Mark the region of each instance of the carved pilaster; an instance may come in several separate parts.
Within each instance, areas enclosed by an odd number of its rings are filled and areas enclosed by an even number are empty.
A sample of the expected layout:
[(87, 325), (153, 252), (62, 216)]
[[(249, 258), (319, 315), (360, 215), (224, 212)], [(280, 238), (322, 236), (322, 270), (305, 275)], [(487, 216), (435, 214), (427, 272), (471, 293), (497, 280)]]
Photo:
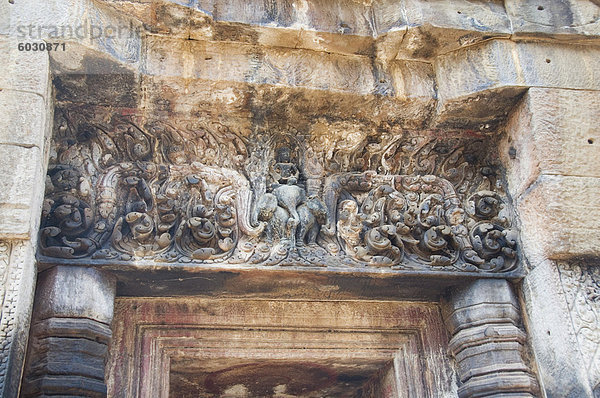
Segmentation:
[(31, 397), (50, 395), (73, 395), (93, 397), (106, 397), (106, 387), (104, 379), (105, 364), (108, 347), (112, 334), (110, 326), (112, 320), (116, 283), (112, 276), (91, 268), (58, 266), (42, 273), (39, 278), (30, 337), (30, 344), (27, 361), (22, 396)]
[(33, 248), (29, 242), (18, 240), (1, 240), (0, 245), (0, 397), (12, 397), (18, 395), (21, 372), (25, 354), (31, 309), (33, 298), (33, 284), (35, 270)]
[(508, 282), (504, 280), (479, 280), (462, 288), (453, 290), (443, 305), (444, 318), (448, 329), (452, 336), (449, 345), (449, 351), (456, 361), (459, 384), (458, 394), (460, 398), (491, 396), (510, 396), (529, 397), (537, 396), (538, 386), (524, 358), (526, 335), (520, 326), (520, 312), (518, 302)]

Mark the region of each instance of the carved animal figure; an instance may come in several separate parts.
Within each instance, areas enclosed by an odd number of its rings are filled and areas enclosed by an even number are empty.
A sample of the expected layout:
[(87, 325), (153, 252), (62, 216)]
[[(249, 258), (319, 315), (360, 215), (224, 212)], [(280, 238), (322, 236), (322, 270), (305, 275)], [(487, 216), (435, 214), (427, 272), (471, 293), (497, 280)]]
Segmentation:
[(278, 201), (274, 194), (267, 193), (258, 200), (256, 208), (258, 213), (257, 216), (258, 220), (267, 222), (266, 233), (269, 240), (289, 239), (291, 235), (288, 224), (289, 214), (285, 209), (278, 205)]
[(290, 226), (294, 232), (300, 221), (297, 210), (298, 206), (305, 202), (306, 198), (306, 193), (302, 187), (295, 185), (281, 185), (273, 189), (272, 194), (276, 197), (278, 205), (282, 207), (289, 212), (290, 218), (292, 222)]
[(297, 237), (296, 241), (298, 246), (303, 246), (305, 243), (309, 245), (315, 244), (321, 227), (328, 222), (328, 215), (326, 205), (315, 195), (310, 195), (306, 202), (299, 206), (297, 210), (299, 217), (300, 224), (297, 231)]

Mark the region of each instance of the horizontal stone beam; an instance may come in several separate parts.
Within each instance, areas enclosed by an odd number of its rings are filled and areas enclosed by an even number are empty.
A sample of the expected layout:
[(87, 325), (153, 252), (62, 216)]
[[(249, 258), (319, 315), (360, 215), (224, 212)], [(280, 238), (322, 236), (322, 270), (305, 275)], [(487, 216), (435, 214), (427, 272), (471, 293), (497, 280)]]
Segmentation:
[(330, 2), (279, 0), (267, 4), (261, 1), (235, 1), (208, 0), (187, 5), (172, 1), (157, 2), (149, 6), (142, 1), (135, 0), (131, 2), (107, 1), (112, 7), (141, 21), (147, 29), (155, 33), (204, 40), (231, 40), (259, 44), (358, 54), (372, 46), (388, 60), (397, 56), (422, 59), (444, 53), (485, 39), (515, 35), (526, 37), (569, 35), (584, 41), (597, 39), (600, 29), (596, 6), (588, 2), (550, 3), (543, 6), (532, 0), (506, 0), (504, 4), (496, 2), (472, 2), (460, 0), (450, 2), (432, 1), (407, 1), (381, 0), (363, 3), (346, 0)]
[(509, 40), (491, 40), (484, 43), (443, 55), (434, 60), (438, 96), (437, 125), (453, 125), (477, 122), (484, 124), (493, 114), (500, 119), (509, 112), (518, 97), (531, 87), (548, 87), (587, 90), (600, 90), (600, 49), (596, 47), (570, 44), (517, 42)]

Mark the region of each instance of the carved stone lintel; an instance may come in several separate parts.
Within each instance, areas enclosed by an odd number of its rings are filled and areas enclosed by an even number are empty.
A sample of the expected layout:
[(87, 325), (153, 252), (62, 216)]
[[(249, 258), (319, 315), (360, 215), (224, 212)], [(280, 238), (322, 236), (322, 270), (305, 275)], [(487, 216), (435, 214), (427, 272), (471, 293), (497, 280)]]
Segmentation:
[(340, 135), (341, 142), (317, 136), (300, 136), (283, 131), (255, 132), (252, 136), (236, 135), (222, 127), (204, 126), (201, 132), (162, 128), (156, 123), (139, 124), (136, 120), (105, 116), (94, 123), (87, 118), (60, 113), (49, 170), (39, 241), (41, 256), (52, 258), (81, 259), (80, 265), (148, 260), (157, 263), (311, 266), (358, 268), (367, 266), (409, 271), (457, 272), (518, 274), (517, 237), (511, 222), (511, 208), (503, 192), (497, 165), (488, 156), (483, 137), (443, 138), (424, 132), (373, 135)]
[(518, 302), (508, 282), (504, 280), (479, 280), (461, 288), (453, 290), (448, 298), (443, 304), (443, 315), (448, 329), (452, 336), (449, 345), (450, 354), (456, 359), (459, 382), (459, 398), (481, 397), (496, 394), (506, 394), (506, 396), (535, 397), (538, 393), (538, 386), (524, 357), (526, 335), (520, 327), (520, 312)]
[(106, 357), (112, 334), (110, 325), (113, 315), (113, 306), (116, 286), (114, 276), (90, 268), (57, 266), (40, 274), (30, 335), (30, 342), (22, 391), (22, 396), (29, 397), (44, 395), (59, 395), (99, 397), (106, 397), (106, 387), (104, 379)]

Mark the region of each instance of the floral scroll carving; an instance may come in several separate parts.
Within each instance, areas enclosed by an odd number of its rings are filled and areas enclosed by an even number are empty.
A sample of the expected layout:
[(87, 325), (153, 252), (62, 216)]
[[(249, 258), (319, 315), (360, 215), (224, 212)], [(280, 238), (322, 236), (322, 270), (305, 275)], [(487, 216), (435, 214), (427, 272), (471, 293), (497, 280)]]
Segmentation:
[[(330, 178), (326, 185), (330, 190), (335, 187), (335, 192), (326, 192), (331, 213), (337, 213), (337, 233), (343, 251), (357, 261), (380, 266), (392, 266), (411, 263), (433, 266), (454, 266), (464, 270), (483, 270), (496, 271), (509, 269), (514, 266), (516, 239), (506, 220), (499, 217), (502, 207), (501, 202), (496, 202), (496, 209), (485, 215), (464, 209), (461, 202), (452, 185), (445, 179), (431, 175), (417, 176), (382, 176), (371, 173), (344, 174)], [(483, 191), (473, 195), (468, 202), (475, 201), (474, 209), (486, 198), (495, 198), (492, 192)], [(366, 195), (361, 203), (355, 198), (338, 201), (343, 191), (345, 197), (351, 196), (350, 191), (364, 191)]]
[(560, 262), (555, 265), (560, 277), (560, 282), (569, 311), (571, 325), (583, 360), (587, 375), (593, 389), (595, 396), (600, 395), (600, 308), (600, 272), (596, 264), (586, 264), (580, 261)]
[(505, 199), (495, 163), (484, 157), (483, 138), (442, 138), (401, 133), (372, 135), (349, 132), (348, 138), (334, 132), (326, 143), (323, 137), (291, 132), (233, 132), (219, 125), (175, 127), (154, 123), (138, 124), (131, 118), (116, 118), (93, 124), (81, 117), (60, 113), (57, 118), (40, 233), (40, 252), (44, 257), (121, 261), (140, 260), (158, 262), (355, 267), (382, 267), (394, 269), (508, 273), (517, 270), (517, 237), (511, 226), (511, 209)]

